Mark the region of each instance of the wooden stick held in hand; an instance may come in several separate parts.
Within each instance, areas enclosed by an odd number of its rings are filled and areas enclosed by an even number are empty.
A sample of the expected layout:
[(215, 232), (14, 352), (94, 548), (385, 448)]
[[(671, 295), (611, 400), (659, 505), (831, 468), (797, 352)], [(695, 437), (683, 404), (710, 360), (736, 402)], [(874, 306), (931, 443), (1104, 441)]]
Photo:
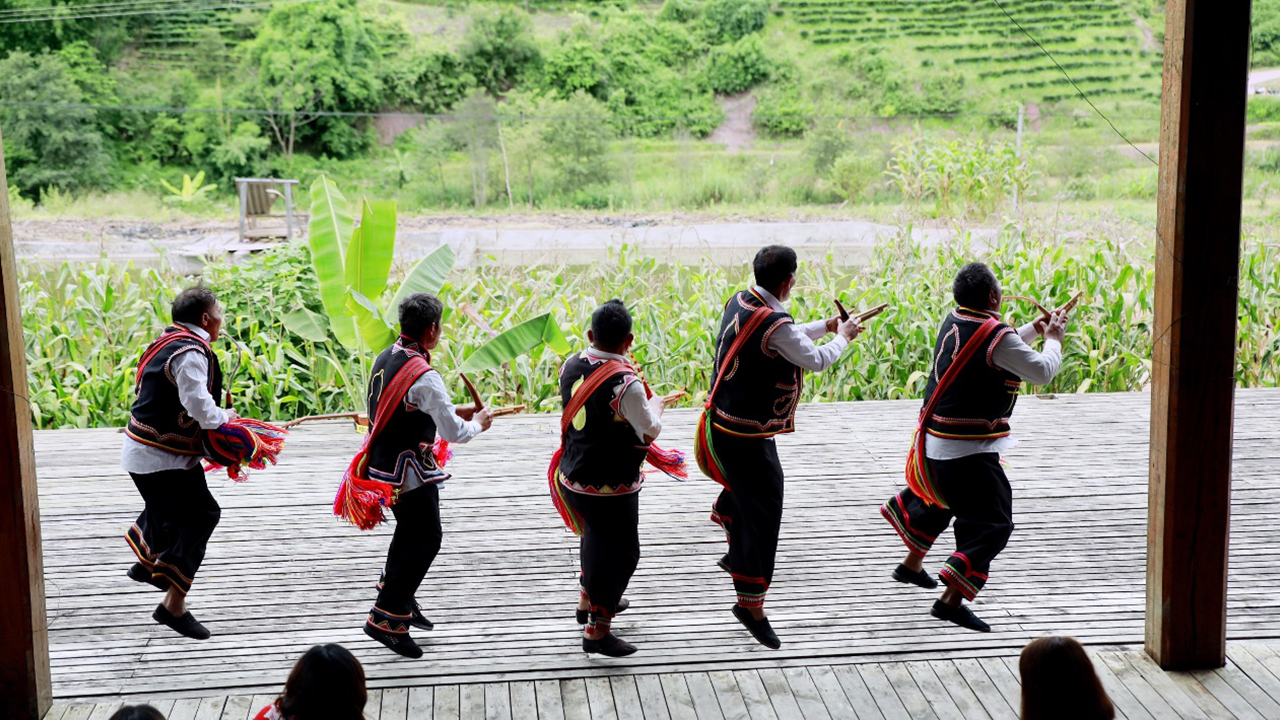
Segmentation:
[(1045, 319), (1048, 319), (1052, 314), (1062, 312), (1068, 312), (1074, 308), (1083, 297), (1083, 292), (1077, 292), (1067, 303), (1053, 310), (1048, 310), (1041, 304), (1032, 298), (1024, 296), (1008, 295), (1004, 296), (1004, 299), (1021, 300), (1030, 303), (1036, 307)]

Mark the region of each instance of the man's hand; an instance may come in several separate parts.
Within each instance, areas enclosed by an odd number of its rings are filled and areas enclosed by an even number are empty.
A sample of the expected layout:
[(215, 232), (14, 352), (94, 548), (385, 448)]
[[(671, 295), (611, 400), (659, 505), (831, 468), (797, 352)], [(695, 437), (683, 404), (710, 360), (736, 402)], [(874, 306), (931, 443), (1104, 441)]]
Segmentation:
[(227, 422), (238, 419), (241, 417), (232, 409), (228, 407), (225, 411), (227, 416)]
[(474, 418), (480, 425), (483, 431), (487, 431), (491, 427), (493, 417), (492, 410), (485, 408), (475, 413)]
[(1069, 318), (1068, 314), (1064, 312), (1055, 312), (1050, 317), (1043, 332), (1046, 339), (1055, 340), (1062, 344), (1065, 338), (1066, 326)]
[(474, 405), (470, 406), (455, 406), (455, 414), (464, 421), (469, 421), (473, 419), (477, 412), (477, 407)]
[(863, 330), (862, 326), (851, 316), (850, 319), (839, 322), (836, 329), (839, 335), (849, 341), (854, 340)]
[(829, 333), (837, 333), (841, 318), (838, 316), (830, 318), (826, 320), (826, 331)]
[(1049, 319), (1042, 315), (1032, 323), (1033, 328), (1038, 335), (1044, 336)]

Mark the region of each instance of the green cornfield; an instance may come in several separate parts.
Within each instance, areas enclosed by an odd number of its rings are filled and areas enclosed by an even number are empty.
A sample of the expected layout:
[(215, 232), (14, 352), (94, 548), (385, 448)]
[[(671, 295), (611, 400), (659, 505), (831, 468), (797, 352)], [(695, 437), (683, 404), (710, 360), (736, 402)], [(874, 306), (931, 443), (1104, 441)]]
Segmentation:
[[(1149, 383), (1154, 275), (1150, 245), (1124, 245), (1101, 238), (1056, 245), (1018, 233), (1005, 234), (992, 248), (961, 240), (935, 247), (920, 246), (906, 232), (878, 246), (866, 265), (838, 268), (827, 258), (805, 258), (790, 307), (798, 322), (834, 314), (833, 296), (852, 309), (890, 303), (833, 369), (807, 377), (803, 399), (817, 401), (913, 398), (921, 393), (938, 322), (951, 305), (949, 286), (956, 269), (974, 258), (994, 266), (1008, 294), (1029, 295), (1054, 306), (1080, 290), (1086, 295), (1072, 315), (1062, 371), (1050, 386), (1029, 391), (1061, 393), (1141, 390)], [(709, 383), (711, 349), (725, 298), (750, 282), (750, 268), (663, 264), (625, 248), (612, 261), (585, 266), (506, 267), (495, 265), (455, 271), (443, 290), (446, 336), (433, 361), (446, 374), (491, 335), (540, 313), (552, 312), (572, 343), (583, 344), (591, 310), (608, 298), (623, 298), (635, 315), (636, 356), (657, 393), (685, 387), (698, 404)], [(29, 371), (32, 416), (37, 428), (100, 427), (124, 424), (133, 395), (132, 376), (140, 352), (168, 319), (168, 299), (192, 279), (104, 262), (95, 266), (25, 267), (20, 289)], [(259, 254), (243, 264), (208, 267), (202, 280), (220, 295), (226, 310), (225, 332), (241, 344), (218, 343), (237, 409), (243, 415), (280, 420), (311, 414), (357, 409), (363, 391), (347, 381), (377, 350), (355, 355), (334, 342), (312, 343), (285, 330), (280, 316), (301, 306), (320, 311), (315, 279), (304, 244)], [(1237, 381), (1242, 387), (1279, 385), (1280, 247), (1249, 239), (1244, 246), (1240, 279)], [(543, 411), (558, 410), (557, 375), (560, 358), (545, 352), (473, 379), (494, 405), (521, 404)], [(1034, 319), (1032, 307), (1011, 301), (1006, 307), (1012, 323)], [(455, 382), (459, 402), (466, 392)]]

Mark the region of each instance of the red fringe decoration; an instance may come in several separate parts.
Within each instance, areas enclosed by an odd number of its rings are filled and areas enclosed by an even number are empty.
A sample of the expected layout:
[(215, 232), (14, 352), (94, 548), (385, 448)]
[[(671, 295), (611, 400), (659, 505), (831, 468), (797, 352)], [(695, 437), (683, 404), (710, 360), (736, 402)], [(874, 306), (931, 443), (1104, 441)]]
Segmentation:
[(568, 529), (580, 536), (583, 532), (583, 522), (581, 518), (566, 501), (563, 495), (564, 490), (558, 479), (559, 468), (563, 453), (563, 446), (553, 454), (547, 473), (550, 494), (556, 509)]
[(204, 432), (203, 442), (208, 458), (205, 468), (206, 472), (225, 468), (229, 477), (236, 482), (243, 482), (248, 479), (249, 471), (265, 469), (268, 465), (275, 465), (279, 455), (283, 450), (288, 430), (262, 421), (249, 418), (236, 418), (215, 429)]
[(367, 467), (367, 440), (365, 446), (358, 451), (345, 472), (333, 505), (333, 513), (362, 530), (372, 530), (385, 520), (385, 509), (393, 503), (395, 488), (390, 484), (368, 479), (365, 475)]
[(681, 482), (689, 480), (684, 453), (677, 450), (665, 450), (654, 444), (650, 444), (645, 460), (654, 468)]
[(453, 452), (448, 441), (444, 440), (443, 438), (437, 437), (434, 442), (431, 451), (438, 468), (444, 468), (449, 460), (453, 458)]

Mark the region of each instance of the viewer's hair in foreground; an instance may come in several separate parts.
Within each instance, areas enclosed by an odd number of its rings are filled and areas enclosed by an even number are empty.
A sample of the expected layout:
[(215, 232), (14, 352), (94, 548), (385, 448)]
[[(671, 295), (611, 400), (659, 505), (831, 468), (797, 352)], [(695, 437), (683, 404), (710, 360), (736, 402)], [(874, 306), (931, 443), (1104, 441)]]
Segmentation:
[(339, 644), (315, 645), (301, 656), (293, 668), (278, 701), (279, 714), (290, 720), (361, 720), (367, 697), (364, 672), (360, 662), (347, 650)]
[(758, 251), (753, 261), (753, 267), (756, 284), (768, 290), (772, 290), (780, 285), (796, 272), (798, 265), (796, 253), (792, 248), (779, 245), (769, 245)]
[(138, 705), (125, 705), (118, 710), (111, 716), (109, 720), (165, 720), (164, 716), (159, 710), (152, 706), (147, 704), (142, 704)]
[(203, 286), (198, 285), (185, 290), (175, 297), (171, 306), (171, 314), (173, 322), (181, 322), (196, 325), (200, 323), (202, 315), (213, 310), (217, 305), (218, 301), (216, 295), (209, 289)]
[(1070, 637), (1052, 636), (1031, 641), (1022, 651), (1019, 664), (1022, 692), (1021, 720), (1112, 720), (1115, 716), (1115, 710), (1099, 679), (1087, 654), (1079, 642)]
[(402, 333), (412, 338), (418, 338), (429, 328), (440, 324), (443, 312), (443, 304), (436, 296), (424, 293), (416, 293), (404, 298), (399, 307), (399, 320)]
[(956, 275), (953, 284), (953, 296), (956, 303), (963, 307), (980, 310), (987, 309), (991, 293), (998, 291), (1000, 287), (999, 282), (990, 268), (985, 264), (978, 262), (971, 262), (963, 267)]
[(596, 344), (604, 348), (614, 348), (621, 344), (632, 331), (633, 325), (631, 315), (622, 301), (618, 299), (612, 299), (599, 306), (593, 313), (591, 319), (591, 328)]

